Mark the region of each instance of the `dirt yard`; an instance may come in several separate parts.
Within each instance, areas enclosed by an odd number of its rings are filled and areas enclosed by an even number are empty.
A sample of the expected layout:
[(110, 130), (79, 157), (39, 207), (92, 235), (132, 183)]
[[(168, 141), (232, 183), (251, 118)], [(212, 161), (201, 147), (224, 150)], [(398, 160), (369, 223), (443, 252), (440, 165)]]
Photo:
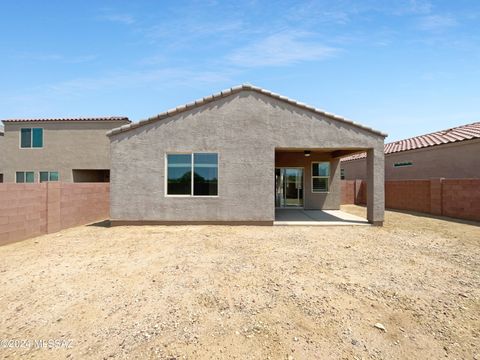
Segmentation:
[[(1, 358), (84, 359), (132, 358), (187, 359), (366, 359), (480, 359), (480, 226), (387, 211), (385, 227), (379, 228), (366, 226), (330, 227), (297, 227), (159, 226), (106, 228), (98, 226), (79, 227), (0, 247)], [(365, 209), (347, 205), (344, 210), (360, 215)]]

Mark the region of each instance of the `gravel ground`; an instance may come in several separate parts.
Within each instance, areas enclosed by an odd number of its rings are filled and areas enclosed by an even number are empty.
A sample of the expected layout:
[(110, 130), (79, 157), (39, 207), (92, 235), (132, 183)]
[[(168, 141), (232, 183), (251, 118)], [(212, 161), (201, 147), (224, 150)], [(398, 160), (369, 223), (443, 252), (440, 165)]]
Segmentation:
[[(0, 247), (1, 358), (81, 359), (123, 358), (208, 359), (399, 359), (480, 359), (480, 224), (458, 222), (387, 211), (385, 227), (282, 227), (174, 226), (115, 227), (83, 226)], [(344, 210), (357, 214), (363, 214), (364, 208), (345, 206)]]

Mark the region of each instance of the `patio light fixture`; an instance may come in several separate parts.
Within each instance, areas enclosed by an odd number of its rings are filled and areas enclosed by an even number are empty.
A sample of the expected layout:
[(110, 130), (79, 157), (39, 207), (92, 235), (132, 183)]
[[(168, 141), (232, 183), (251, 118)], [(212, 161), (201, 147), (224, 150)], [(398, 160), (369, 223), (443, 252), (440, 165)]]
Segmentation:
[(311, 151), (309, 150), (305, 150), (304, 152), (304, 156), (307, 157), (309, 157), (311, 155)]

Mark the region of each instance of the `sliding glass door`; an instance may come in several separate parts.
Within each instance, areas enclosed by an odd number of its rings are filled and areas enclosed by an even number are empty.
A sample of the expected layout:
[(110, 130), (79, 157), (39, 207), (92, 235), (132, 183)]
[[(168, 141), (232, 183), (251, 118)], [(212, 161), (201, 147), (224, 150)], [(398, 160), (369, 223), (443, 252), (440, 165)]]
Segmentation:
[(275, 207), (303, 207), (303, 168), (283, 168), (275, 168)]

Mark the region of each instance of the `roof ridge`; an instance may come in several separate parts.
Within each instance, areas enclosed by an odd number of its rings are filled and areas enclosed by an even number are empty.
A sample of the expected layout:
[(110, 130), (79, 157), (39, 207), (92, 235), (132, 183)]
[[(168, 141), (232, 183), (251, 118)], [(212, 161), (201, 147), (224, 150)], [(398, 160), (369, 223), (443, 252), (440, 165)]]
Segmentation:
[(221, 91), (194, 101), (176, 107), (135, 123), (128, 124), (111, 130), (107, 132), (107, 136), (111, 136), (117, 134), (137, 128), (153, 122), (161, 120), (166, 118), (192, 109), (196, 107), (201, 106), (244, 90), (254, 91), (288, 103), (330, 118), (342, 122), (349, 124), (370, 132), (386, 137), (387, 134), (366, 126), (360, 124), (348, 119), (325, 111), (287, 97), (247, 83), (245, 83)]
[(447, 134), (453, 130), (454, 130), (467, 127), (474, 125), (480, 125), (480, 121), (479, 121), (471, 123), (462, 125), (461, 125), (441, 130), (434, 131), (429, 133), (418, 135), (403, 139), (397, 140), (390, 143), (396, 143), (409, 140), (412, 139), (429, 135), (439, 134)]

